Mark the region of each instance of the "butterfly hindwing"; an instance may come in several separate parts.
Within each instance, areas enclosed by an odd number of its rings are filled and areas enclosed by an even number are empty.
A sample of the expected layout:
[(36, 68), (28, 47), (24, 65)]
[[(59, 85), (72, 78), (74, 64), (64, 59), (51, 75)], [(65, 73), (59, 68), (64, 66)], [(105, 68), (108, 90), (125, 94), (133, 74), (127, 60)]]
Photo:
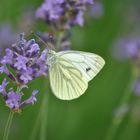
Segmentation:
[(85, 91), (87, 89), (88, 85), (87, 81), (85, 81), (84, 77), (83, 77), (81, 72), (76, 68), (75, 67), (73, 64), (69, 63), (69, 61), (59, 58), (58, 58), (59, 60), (55, 63), (52, 64), (49, 69), (50, 81), (51, 87), (54, 94), (57, 98), (64, 100), (69, 100), (77, 98), (82, 95)]

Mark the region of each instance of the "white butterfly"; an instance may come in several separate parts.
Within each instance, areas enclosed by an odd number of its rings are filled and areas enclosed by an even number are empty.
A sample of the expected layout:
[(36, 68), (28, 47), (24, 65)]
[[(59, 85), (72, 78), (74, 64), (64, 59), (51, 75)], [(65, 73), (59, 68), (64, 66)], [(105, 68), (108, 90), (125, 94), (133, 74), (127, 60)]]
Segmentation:
[(49, 51), (49, 54), (47, 58), (47, 63), (49, 67), (49, 71), (50, 83), (52, 91), (57, 98), (64, 100), (71, 100), (77, 98), (83, 94), (86, 90), (88, 87), (88, 82), (93, 79), (102, 68), (104, 66), (105, 62), (103, 58), (95, 54), (87, 52), (77, 51), (63, 51), (59, 52)]

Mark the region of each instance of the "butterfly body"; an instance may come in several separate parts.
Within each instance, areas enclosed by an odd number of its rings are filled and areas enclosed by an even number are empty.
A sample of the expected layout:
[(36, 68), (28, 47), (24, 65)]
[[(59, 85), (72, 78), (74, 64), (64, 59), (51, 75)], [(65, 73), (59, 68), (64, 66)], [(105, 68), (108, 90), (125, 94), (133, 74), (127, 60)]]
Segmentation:
[(48, 67), (49, 65), (49, 70), (50, 84), (53, 92), (56, 97), (63, 100), (71, 100), (77, 98), (83, 94), (86, 90), (88, 86), (88, 82), (95, 77), (100, 70), (101, 70), (105, 63), (105, 61), (99, 56), (95, 54), (86, 52), (78, 51), (62, 51), (57, 53), (53, 51), (50, 51), (48, 56), (47, 59)]

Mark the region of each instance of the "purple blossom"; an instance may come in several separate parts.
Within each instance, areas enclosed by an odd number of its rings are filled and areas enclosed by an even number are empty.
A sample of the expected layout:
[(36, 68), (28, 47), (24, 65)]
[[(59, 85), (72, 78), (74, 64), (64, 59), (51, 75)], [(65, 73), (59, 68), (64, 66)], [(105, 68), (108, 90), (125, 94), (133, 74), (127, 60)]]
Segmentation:
[(4, 71), (4, 66), (1, 66), (0, 68), (0, 72), (1, 74), (4, 73), (5, 69)]
[(47, 54), (47, 50), (46, 48), (43, 52), (42, 50), (42, 53), (39, 59), (44, 62), (46, 61)]
[(93, 18), (99, 18), (103, 16), (104, 12), (104, 8), (102, 3), (100, 2), (95, 2), (93, 6), (91, 8), (89, 12), (89, 16)]
[(1, 75), (3, 73), (7, 73), (5, 74), (10, 75), (10, 72), (5, 64), (4, 65), (0, 67), (0, 71)]
[(23, 102), (27, 105), (28, 104), (33, 104), (37, 101), (36, 96), (36, 95), (38, 92), (38, 90), (34, 90), (32, 93), (31, 97), (28, 99), (24, 101), (26, 102)]
[(38, 77), (42, 75), (42, 74), (46, 75), (45, 74), (47, 70), (47, 65), (44, 65), (45, 62), (46, 64), (46, 59), (47, 55), (46, 57), (47, 54), (47, 50), (44, 50), (41, 55), (39, 59), (37, 59), (38, 69), (37, 68), (34, 72), (36, 77)]
[[(21, 109), (25, 106), (31, 104), (33, 104), (37, 101), (36, 96), (37, 92), (38, 94), (38, 90), (34, 90), (32, 93), (31, 97), (27, 99), (26, 98), (23, 102), (22, 99), (23, 93), (19, 91), (18, 93), (13, 91), (13, 89), (10, 89), (9, 93), (8, 91), (7, 93), (6, 88), (8, 83), (5, 78), (0, 86), (0, 92), (5, 101), (6, 105), (11, 109), (16, 112), (20, 112)], [(26, 86), (22, 87), (21, 86), (21, 91), (24, 87)]]
[(92, 4), (94, 3), (93, 0), (86, 0), (87, 3)]
[(19, 75), (21, 76), (19, 77), (21, 81), (25, 84), (26, 84), (30, 81), (33, 80), (33, 75), (32, 77), (33, 73), (33, 69), (32, 68), (28, 68), (25, 72), (24, 70), (20, 72), (23, 73)]
[[(30, 56), (31, 56), (36, 53), (40, 51), (39, 45), (35, 43), (32, 42), (31, 46), (30, 44), (30, 48), (27, 52), (28, 55), (28, 52)], [(32, 39), (32, 41), (33, 41), (33, 40)]]
[(0, 86), (0, 93), (5, 97), (7, 93), (6, 92), (6, 87), (8, 83), (6, 80), (5, 78)]
[(140, 79), (137, 79), (134, 83), (133, 89), (135, 94), (135, 95), (140, 96)]
[(35, 95), (39, 92), (36, 90), (35, 89), (30, 97), (30, 98), (23, 100), (22, 97), (24, 95), (22, 91), (23, 88), (28, 87), (27, 84), (34, 79), (40, 76), (48, 74), (47, 73), (47, 66), (46, 62), (47, 54), (47, 49), (42, 50), (39, 46), (35, 41), (36, 40), (32, 39), (28, 41), (24, 39), (24, 34), (20, 34), (19, 42), (17, 44), (13, 44), (11, 49), (7, 48), (6, 51), (6, 55), (4, 56), (3, 57), (0, 62), (1, 66), (0, 67), (0, 73), (5, 73), (12, 81), (17, 87), (16, 93), (13, 89), (14, 88), (7, 89), (7, 91), (6, 92), (7, 84), (8, 84), (5, 78), (0, 86), (0, 92), (7, 106), (15, 112), (19, 113), (23, 107), (30, 104), (34, 104), (37, 100)]
[(84, 22), (84, 21), (83, 17), (84, 13), (83, 11), (80, 11), (75, 18), (74, 23), (76, 24), (80, 24), (78, 25), (83, 26)]
[(115, 57), (116, 58), (120, 60), (130, 59), (136, 62), (136, 61), (140, 59), (140, 38), (138, 37), (127, 37), (120, 39), (116, 41), (113, 49), (113, 54)]
[(45, 3), (43, 3), (40, 9), (39, 8), (36, 15), (37, 17), (46, 18), (47, 15), (49, 19), (52, 20), (57, 20), (61, 15), (61, 14), (63, 11), (62, 7), (59, 5), (61, 4), (65, 1), (63, 0), (60, 1), (60, 2), (56, 0), (57, 1), (53, 0), (55, 1), (50, 0), (46, 0)]
[(117, 40), (115, 43), (113, 50), (113, 54), (115, 57), (116, 58), (120, 60), (129, 60), (133, 63), (134, 69), (133, 67), (135, 79), (133, 86), (132, 84), (132, 89), (135, 95), (140, 96), (140, 77), (139, 73), (140, 59), (140, 37), (138, 36), (128, 36)]
[[(22, 34), (20, 34), (20, 39), (18, 44), (14, 44), (12, 48), (13, 49), (6, 49), (6, 54), (1, 60), (1, 64), (3, 65), (0, 69), (1, 73), (4, 72), (9, 76), (8, 72), (8, 68), (6, 66), (7, 64), (9, 64), (11, 68), (15, 70), (16, 74), (16, 81), (21, 84), (26, 84), (37, 77), (42, 75), (46, 75), (47, 73), (47, 67), (46, 63), (47, 51), (45, 50), (41, 53), (39, 45), (36, 43), (34, 39), (27, 41), (24, 39), (24, 35)], [(4, 65), (5, 65), (5, 67), (3, 67)], [(10, 77), (12, 75), (11, 73)]]
[(6, 54), (1, 61), (2, 64), (12, 64), (13, 63), (12, 59), (13, 61), (13, 55), (14, 55), (12, 50), (11, 50), (7, 48), (6, 50)]
[(16, 70), (27, 70), (27, 67), (26, 67), (28, 60), (29, 59), (21, 55), (18, 55), (16, 59), (16, 62), (14, 63), (14, 67), (18, 69)]
[(2, 23), (0, 26), (0, 47), (1, 45), (0, 50), (0, 57), (2, 57), (5, 50), (5, 48), (10, 47), (12, 43), (14, 43), (16, 40), (17, 35), (14, 31), (12, 27), (11, 23), (7, 22), (6, 23)]
[(87, 5), (89, 5), (93, 4), (93, 0), (79, 0), (75, 1), (69, 0), (45, 0), (41, 7), (37, 10), (36, 15), (37, 18), (40, 18), (47, 22), (48, 24), (54, 28), (59, 30), (60, 29), (64, 29), (71, 28), (73, 26), (79, 24), (77, 25), (83, 26), (84, 22), (83, 16), (86, 9)]
[(12, 92), (14, 91), (10, 91), (7, 96), (8, 98), (6, 101), (7, 106), (12, 109), (16, 109), (20, 107), (20, 102), (23, 95), (23, 94)]

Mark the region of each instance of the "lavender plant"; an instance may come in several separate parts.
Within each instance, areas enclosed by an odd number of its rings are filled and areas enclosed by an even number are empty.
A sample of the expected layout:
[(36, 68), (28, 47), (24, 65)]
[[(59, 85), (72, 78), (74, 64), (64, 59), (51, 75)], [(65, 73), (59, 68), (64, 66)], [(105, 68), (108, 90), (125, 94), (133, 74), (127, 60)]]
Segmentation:
[(89, 5), (93, 4), (93, 0), (52, 0), (54, 1), (49, 0), (45, 0), (45, 1), (42, 5), (37, 11), (36, 16), (39, 18), (43, 19), (52, 29), (56, 31), (57, 30), (69, 29), (75, 25), (78, 25), (83, 26), (84, 22), (84, 13), (86, 9), (87, 5)]
[(73, 27), (77, 25), (83, 26), (84, 24), (84, 16), (88, 6), (92, 7), (93, 5), (93, 0), (59, 0), (61, 1), (56, 0), (50, 1), (52, 0), (45, 0), (43, 4), (38, 9), (36, 13), (36, 17), (39, 19), (41, 19), (47, 24), (48, 28), (49, 29), (47, 34), (51, 35), (53, 39), (53, 43), (52, 46), (55, 46), (56, 50), (70, 49), (71, 45), (70, 38), (72, 34), (71, 33), (72, 26)]
[[(24, 100), (22, 98), (24, 94), (23, 90), (24, 88), (28, 88), (28, 83), (40, 76), (48, 74), (47, 73), (47, 69), (46, 60), (47, 50), (45, 49), (41, 51), (39, 46), (35, 41), (33, 38), (28, 41), (24, 39), (24, 34), (20, 34), (20, 36), (18, 44), (13, 44), (11, 48), (6, 48), (6, 53), (3, 57), (0, 62), (1, 65), (0, 70), (0, 74), (5, 73), (6, 75), (14, 85), (15, 85), (16, 89), (12, 88), (7, 89), (8, 81), (7, 83), (6, 77), (3, 81), (0, 87), (0, 91), (1, 95), (3, 98), (7, 107), (9, 107), (12, 112), (11, 114), (10, 112), (10, 118), (12, 118), (14, 113), (20, 113), (23, 108), (24, 107), (31, 104), (33, 105), (37, 100), (36, 97), (37, 92), (38, 94), (38, 90), (34, 90), (29, 98)], [(8, 136), (9, 128), (10, 127), (6, 127), (3, 139), (8, 139)], [(11, 122), (7, 122), (7, 125), (9, 126)]]
[[(6, 140), (8, 139), (9, 131), (12, 119), (14, 113), (20, 113), (25, 106), (33, 104), (37, 101), (36, 97), (38, 90), (33, 91), (28, 99), (23, 100), (24, 93), (23, 89), (28, 88), (28, 84), (38, 77), (42, 76), (47, 75), (47, 68), (46, 59), (48, 50), (46, 49), (41, 50), (39, 45), (33, 38), (28, 41), (24, 39), (24, 34), (20, 34), (18, 43), (13, 44), (11, 48), (7, 48), (5, 56), (1, 59), (0, 64), (1, 64), (0, 71), (1, 74), (5, 74), (16, 88), (11, 88), (7, 89), (8, 83), (6, 77), (3, 81), (0, 87), (0, 93), (4, 100), (6, 105), (12, 112), (9, 117), (5, 131), (4, 138), (2, 139)], [(71, 28), (77, 25), (84, 26), (84, 14), (88, 6), (90, 6), (93, 4), (93, 0), (45, 0), (41, 7), (37, 10), (36, 14), (36, 18), (39, 18), (45, 21), (49, 29), (43, 33), (38, 33), (38, 35), (45, 43), (47, 40), (47, 45), (50, 45), (52, 49), (61, 50), (65, 49), (69, 49), (71, 45), (70, 39), (71, 33)], [(46, 118), (45, 113), (43, 119), (39, 118), (38, 120), (42, 122), (40, 138), (42, 140), (46, 140), (46, 121), (45, 123)], [(46, 100), (44, 100), (41, 110), (46, 110)], [(30, 138), (33, 139), (35, 138)]]
[(8, 83), (7, 83), (6, 79), (4, 79), (0, 88), (1, 95), (2, 95), (4, 99), (7, 106), (14, 111), (16, 111), (20, 112), (21, 109), (25, 106), (29, 104), (34, 104), (34, 103), (36, 100), (35, 95), (39, 92), (35, 90), (32, 94), (30, 98), (24, 101), (21, 101), (23, 95), (22, 90), (23, 88), (27, 88), (28, 87), (27, 84), (36, 78), (42, 75), (46, 75), (47, 70), (47, 66), (45, 64), (46, 56), (47, 52), (45, 49), (41, 54), (39, 45), (36, 43), (34, 39), (27, 41), (24, 38), (24, 34), (21, 34), (20, 37), (19, 42), (18, 44), (14, 44), (11, 49), (8, 48), (7, 47), (5, 56), (2, 58), (0, 63), (1, 63), (0, 71), (1, 73), (5, 73), (12, 82), (16, 85), (17, 89), (16, 91), (10, 88), (10, 89), (7, 93), (6, 91), (6, 87)]
[(89, 17), (95, 19), (99, 19), (103, 17), (104, 13), (104, 7), (102, 2), (98, 0), (94, 2), (94, 6), (90, 7), (89, 13)]
[[(107, 134), (106, 140), (110, 140), (114, 138), (117, 132), (120, 125), (124, 119), (124, 118), (128, 112), (133, 112), (133, 108), (131, 104), (129, 103), (132, 96), (133, 95), (135, 95), (137, 98), (140, 94), (140, 84), (139, 80), (140, 74), (140, 39), (138, 35), (130, 35), (132, 36), (127, 36), (117, 39), (114, 44), (113, 49), (113, 57), (122, 62), (127, 61), (128, 61), (131, 63), (132, 67), (132, 74), (130, 80), (127, 85), (119, 106), (117, 108), (113, 117), (113, 120), (110, 126), (109, 130)], [(136, 99), (134, 105), (134, 110), (136, 109), (135, 104), (137, 104), (137, 103)], [(135, 94), (132, 94), (133, 93)]]
[[(92, 8), (93, 4), (93, 0), (45, 0), (43, 4), (38, 9), (36, 13), (36, 17), (39, 19), (42, 19), (46, 24), (48, 28), (48, 31), (43, 33), (39, 33), (39, 35), (42, 39), (43, 40), (52, 46), (52, 48), (56, 50), (57, 51), (63, 50), (67, 50), (71, 48), (71, 44), (70, 40), (71, 34), (72, 36), (71, 30), (74, 26), (78, 25), (83, 26), (84, 24), (84, 19), (85, 13), (88, 7), (91, 6)], [(41, 116), (43, 117), (39, 119), (39, 115), (37, 120), (42, 120), (41, 126), (41, 130), (40, 139), (45, 140), (46, 140), (46, 123), (47, 123), (45, 118), (47, 117), (47, 112), (45, 104), (43, 102), (41, 110), (46, 110), (46, 112)], [(31, 138), (33, 140), (37, 131), (36, 127), (34, 127), (33, 134)], [(48, 97), (47, 99), (46, 103), (48, 101)]]
[[(12, 27), (11, 23), (7, 22), (5, 22), (1, 24), (0, 27), (0, 58), (3, 56), (5, 49), (6, 48), (15, 42), (16, 42), (16, 34), (13, 29), (13, 25)], [(8, 41), (7, 39), (8, 37)]]
[(128, 36), (117, 40), (115, 43), (113, 50), (114, 57), (117, 59), (122, 61), (126, 61), (127, 60), (131, 62), (132, 66), (133, 75), (134, 79), (133, 83), (131, 87), (132, 87), (132, 91), (136, 94), (134, 95), (140, 95), (139, 84), (139, 79), (140, 75), (139, 70), (140, 72), (139, 68), (140, 64), (140, 40), (139, 36)]

